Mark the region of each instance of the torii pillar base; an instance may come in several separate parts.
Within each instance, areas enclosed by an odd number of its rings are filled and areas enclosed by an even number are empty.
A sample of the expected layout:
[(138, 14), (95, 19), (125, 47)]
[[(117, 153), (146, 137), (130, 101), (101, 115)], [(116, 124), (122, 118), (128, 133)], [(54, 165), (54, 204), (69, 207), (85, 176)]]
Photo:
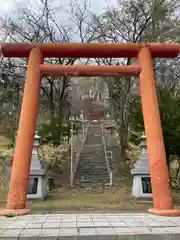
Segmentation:
[(3, 216), (10, 217), (24, 215), (28, 214), (31, 210), (32, 209), (16, 209), (18, 210), (10, 209), (0, 209), (0, 216)]
[(150, 208), (149, 210), (148, 208), (148, 212), (152, 214), (162, 216), (173, 217), (180, 216), (180, 210), (176, 209), (163, 210), (163, 209)]

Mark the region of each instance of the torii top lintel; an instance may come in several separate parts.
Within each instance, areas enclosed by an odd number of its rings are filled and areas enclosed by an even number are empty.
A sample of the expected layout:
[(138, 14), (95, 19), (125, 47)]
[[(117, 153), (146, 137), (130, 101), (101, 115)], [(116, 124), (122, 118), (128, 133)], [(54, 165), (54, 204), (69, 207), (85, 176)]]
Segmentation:
[(114, 58), (137, 57), (138, 54), (141, 48), (145, 47), (145, 46), (149, 48), (153, 58), (174, 58), (178, 56), (180, 48), (180, 45), (175, 43), (170, 44), (160, 43), (118, 43), (67, 43), (63, 44), (59, 43), (49, 43), (37, 44), (19, 43), (11, 44), (1, 44), (1, 50), (4, 57), (28, 57), (32, 48), (40, 48), (42, 51), (44, 57), (57, 57), (88, 58), (105, 58), (112, 57)]

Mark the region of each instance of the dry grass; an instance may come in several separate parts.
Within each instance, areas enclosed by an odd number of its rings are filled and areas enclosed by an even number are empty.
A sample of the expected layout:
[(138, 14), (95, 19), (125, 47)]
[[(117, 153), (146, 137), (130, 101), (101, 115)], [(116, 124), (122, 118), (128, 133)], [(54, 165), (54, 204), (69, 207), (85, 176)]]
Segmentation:
[[(148, 208), (152, 207), (152, 203), (146, 203), (135, 200), (131, 195), (132, 181), (131, 176), (127, 176), (126, 178), (120, 179), (116, 187), (108, 188), (104, 189), (98, 188), (94, 188), (92, 192), (86, 192), (81, 189), (68, 189), (67, 187), (63, 187), (58, 189), (54, 189), (49, 195), (48, 199), (46, 201), (38, 200), (29, 201), (28, 204), (32, 209), (32, 212), (37, 213), (54, 213), (85, 212), (147, 212)], [(175, 206), (176, 208), (180, 208), (180, 197), (177, 190), (173, 190), (173, 195)], [(0, 207), (2, 207), (5, 205), (6, 195), (6, 191), (0, 191), (1, 196)]]
[[(99, 212), (143, 212), (147, 212), (148, 209), (152, 207), (152, 203), (141, 202), (135, 199), (131, 196), (132, 184), (132, 180), (131, 176), (128, 176), (120, 179), (119, 180), (116, 187), (109, 188), (103, 189), (98, 188), (91, 192), (86, 192), (81, 189), (73, 189), (61, 188), (53, 190), (49, 198), (45, 201), (35, 201), (30, 203), (34, 212), (38, 213), (47, 212), (66, 212), (79, 211), (88, 212), (92, 211)], [(180, 197), (177, 190), (172, 190), (174, 202), (176, 208), (180, 208)]]
[(4, 153), (8, 148), (8, 143), (9, 143), (7, 138), (3, 137), (5, 136), (0, 136), (0, 155)]
[(153, 205), (150, 203), (142, 203), (132, 198), (131, 193), (132, 182), (129, 176), (123, 179), (120, 179), (118, 186), (104, 189), (98, 188), (93, 189), (93, 192), (86, 192), (81, 189), (72, 189), (62, 188), (54, 190), (53, 191), (50, 196), (46, 201), (32, 201), (31, 203), (33, 211), (38, 212), (58, 212), (81, 211), (110, 211), (114, 212), (115, 211), (144, 212)]

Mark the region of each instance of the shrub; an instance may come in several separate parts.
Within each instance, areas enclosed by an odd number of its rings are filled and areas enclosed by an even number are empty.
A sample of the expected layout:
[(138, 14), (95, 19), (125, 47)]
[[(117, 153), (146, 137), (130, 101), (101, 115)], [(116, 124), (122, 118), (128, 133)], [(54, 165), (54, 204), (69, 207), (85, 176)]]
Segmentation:
[[(64, 138), (64, 137), (68, 137), (70, 136), (70, 132), (71, 126), (70, 121), (63, 121), (59, 119), (54, 119), (53, 121), (46, 123), (41, 124), (39, 131), (39, 133), (41, 137), (42, 144), (45, 144), (50, 143), (54, 146), (56, 146), (60, 145)], [(74, 123), (73, 126), (74, 132), (78, 132), (76, 131), (80, 128), (79, 127), (78, 125)]]
[(62, 143), (62, 144), (58, 146), (54, 146), (51, 144), (41, 146), (39, 153), (42, 160), (44, 161), (46, 169), (49, 169), (62, 172), (65, 164), (67, 160), (68, 154), (68, 149), (69, 145), (66, 143)]

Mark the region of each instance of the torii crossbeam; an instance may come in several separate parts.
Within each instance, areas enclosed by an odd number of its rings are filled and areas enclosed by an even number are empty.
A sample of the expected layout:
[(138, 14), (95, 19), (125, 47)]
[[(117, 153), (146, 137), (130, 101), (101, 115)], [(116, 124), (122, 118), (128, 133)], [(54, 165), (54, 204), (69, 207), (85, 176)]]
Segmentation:
[[(50, 44), (26, 44), (2, 44), (1, 51), (4, 57), (27, 57), (29, 58), (21, 112), (14, 156), (9, 190), (6, 207), (5, 209), (0, 210), (0, 215), (19, 214), (25, 214), (30, 211), (26, 207), (26, 198), (29, 178), (31, 158), (34, 136), (36, 129), (36, 123), (41, 84), (41, 77), (49, 75), (54, 76), (64, 75), (79, 76), (139, 76), (140, 93), (142, 106), (147, 143), (154, 206), (149, 212), (160, 215), (171, 216), (176, 216), (180, 215), (180, 211), (173, 208), (172, 196), (170, 186), (169, 175), (166, 160), (165, 150), (162, 131), (156, 91), (156, 87), (153, 70), (152, 58), (174, 58), (178, 56), (180, 47), (179, 44), (160, 44), (156, 43), (150, 44), (137, 44), (131, 43), (127, 44), (111, 43), (113, 44), (97, 43), (82, 44), (78, 43), (62, 44), (58, 43)], [(69, 66), (44, 64), (44, 57), (73, 58), (137, 58), (137, 64), (129, 66), (85, 66), (77, 65)]]

